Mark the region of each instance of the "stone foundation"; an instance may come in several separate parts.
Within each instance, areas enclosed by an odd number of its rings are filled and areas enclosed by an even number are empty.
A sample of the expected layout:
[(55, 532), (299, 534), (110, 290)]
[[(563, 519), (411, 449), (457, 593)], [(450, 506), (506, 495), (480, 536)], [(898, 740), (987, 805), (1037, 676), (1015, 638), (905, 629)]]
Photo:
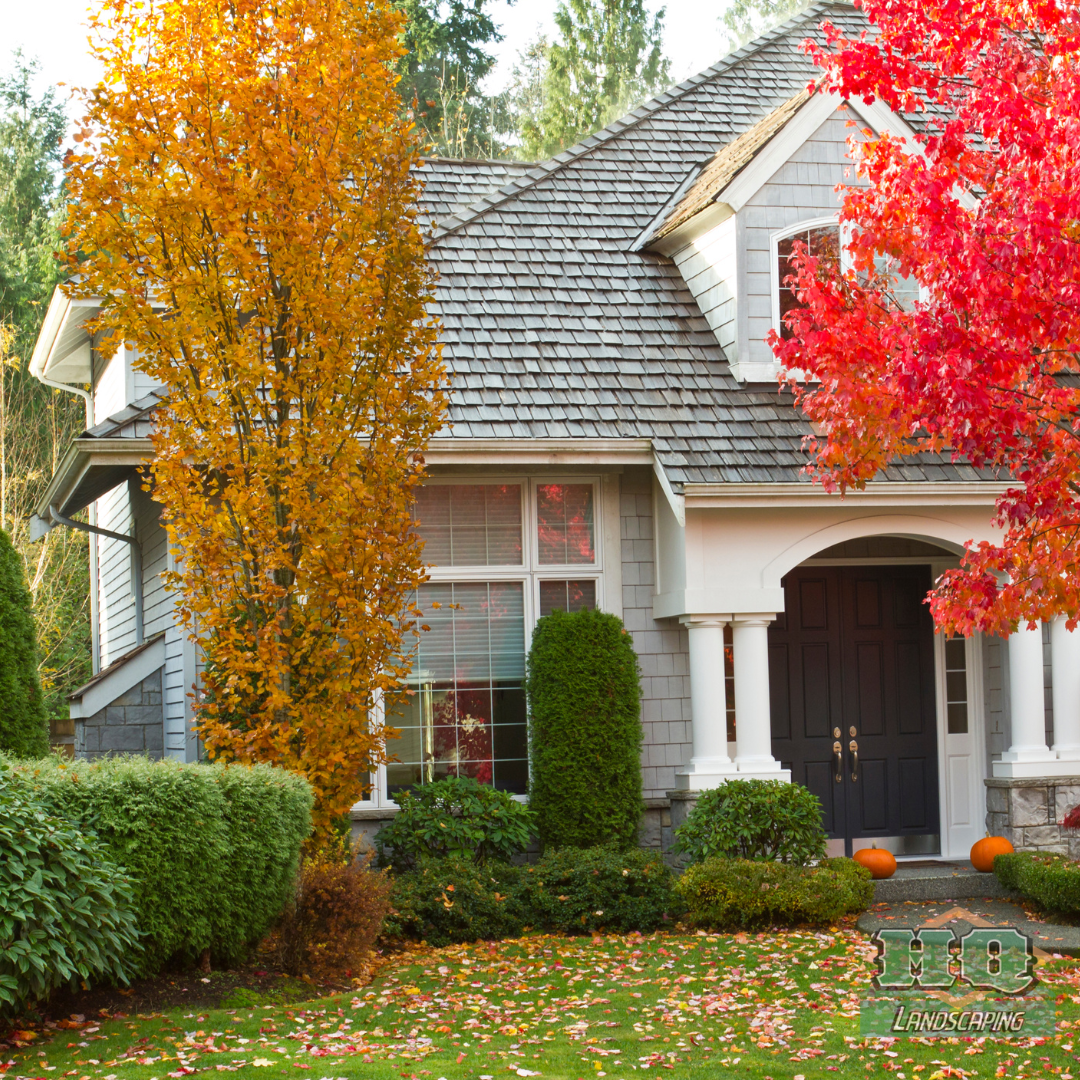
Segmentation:
[(986, 827), (989, 834), (1006, 837), (1017, 851), (1049, 851), (1080, 859), (1080, 833), (1071, 833), (1061, 829), (1060, 824), (1065, 814), (1080, 802), (1080, 777), (1028, 778), (1009, 778), (993, 777), (986, 779), (987, 799)]
[(91, 716), (74, 720), (75, 757), (94, 759), (121, 753), (144, 754), (155, 759), (164, 757), (164, 719), (162, 699), (162, 669), (158, 669), (128, 691)]

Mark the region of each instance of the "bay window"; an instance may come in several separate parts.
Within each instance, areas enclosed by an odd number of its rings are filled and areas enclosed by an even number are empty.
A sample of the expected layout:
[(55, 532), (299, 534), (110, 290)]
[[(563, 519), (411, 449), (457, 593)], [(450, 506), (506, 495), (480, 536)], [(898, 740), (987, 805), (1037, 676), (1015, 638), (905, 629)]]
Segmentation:
[(419, 588), (417, 602), (424, 626), (416, 645), (407, 701), (385, 719), (401, 736), (388, 742), (388, 752), (397, 759), (380, 768), (373, 780), (373, 791), (359, 806), (394, 808), (394, 794), (451, 775), (467, 776), (523, 798), (528, 786), (528, 733), (524, 685), (526, 656), (535, 620), (556, 610), (574, 611), (603, 605), (598, 478), (519, 477), (502, 479), (431, 478), (417, 493), (416, 516), (431, 579)]

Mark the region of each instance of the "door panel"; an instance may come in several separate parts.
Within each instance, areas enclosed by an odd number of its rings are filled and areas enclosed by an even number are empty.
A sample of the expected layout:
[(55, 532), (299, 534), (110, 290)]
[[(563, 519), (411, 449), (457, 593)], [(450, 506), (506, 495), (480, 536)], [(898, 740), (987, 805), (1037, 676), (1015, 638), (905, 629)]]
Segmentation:
[[(773, 752), (791, 767), (793, 777), (821, 799), (826, 830), (851, 850), (853, 840), (920, 836), (918, 851), (931, 850), (939, 831), (937, 750), (932, 621), (923, 600), (930, 587), (929, 566), (865, 567), (810, 567), (793, 571), (784, 581), (786, 614), (770, 628), (770, 682), (773, 693)], [(835, 747), (840, 742), (841, 766), (837, 783)], [(858, 766), (850, 743), (857, 745)]]

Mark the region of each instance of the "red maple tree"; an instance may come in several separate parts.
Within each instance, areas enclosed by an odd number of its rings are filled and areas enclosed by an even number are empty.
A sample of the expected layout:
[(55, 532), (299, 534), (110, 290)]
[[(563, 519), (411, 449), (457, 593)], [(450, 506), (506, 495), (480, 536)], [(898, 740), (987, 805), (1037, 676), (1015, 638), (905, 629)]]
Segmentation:
[(816, 431), (811, 471), (823, 484), (840, 489), (862, 486), (890, 462), (927, 451), (944, 452), (1010, 482), (996, 504), (1001, 539), (970, 546), (960, 568), (947, 573), (930, 597), (938, 627), (951, 631), (1009, 632), (1020, 621), (1080, 614), (1080, 75), (1080, 6), (1075, 1), (1017, 2), (1010, 0), (861, 0), (872, 29), (854, 41), (826, 23), (824, 44), (805, 43), (823, 73), (818, 85), (847, 99), (878, 100), (908, 117), (917, 135), (907, 141), (895, 134), (850, 140), (861, 184), (846, 188), (841, 215), (847, 254), (843, 272), (801, 251), (796, 257), (798, 294), (804, 306), (788, 314), (789, 339), (773, 334), (770, 344), (786, 368), (805, 371), (807, 380), (793, 386)]

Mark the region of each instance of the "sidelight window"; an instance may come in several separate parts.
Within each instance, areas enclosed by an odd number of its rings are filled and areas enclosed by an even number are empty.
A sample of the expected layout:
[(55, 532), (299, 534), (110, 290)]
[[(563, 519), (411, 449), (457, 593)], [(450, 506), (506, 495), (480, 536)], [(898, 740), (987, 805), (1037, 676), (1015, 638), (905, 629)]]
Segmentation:
[(961, 636), (955, 636), (947, 639), (944, 644), (946, 696), (947, 732), (951, 735), (968, 733), (967, 644), (966, 639)]

